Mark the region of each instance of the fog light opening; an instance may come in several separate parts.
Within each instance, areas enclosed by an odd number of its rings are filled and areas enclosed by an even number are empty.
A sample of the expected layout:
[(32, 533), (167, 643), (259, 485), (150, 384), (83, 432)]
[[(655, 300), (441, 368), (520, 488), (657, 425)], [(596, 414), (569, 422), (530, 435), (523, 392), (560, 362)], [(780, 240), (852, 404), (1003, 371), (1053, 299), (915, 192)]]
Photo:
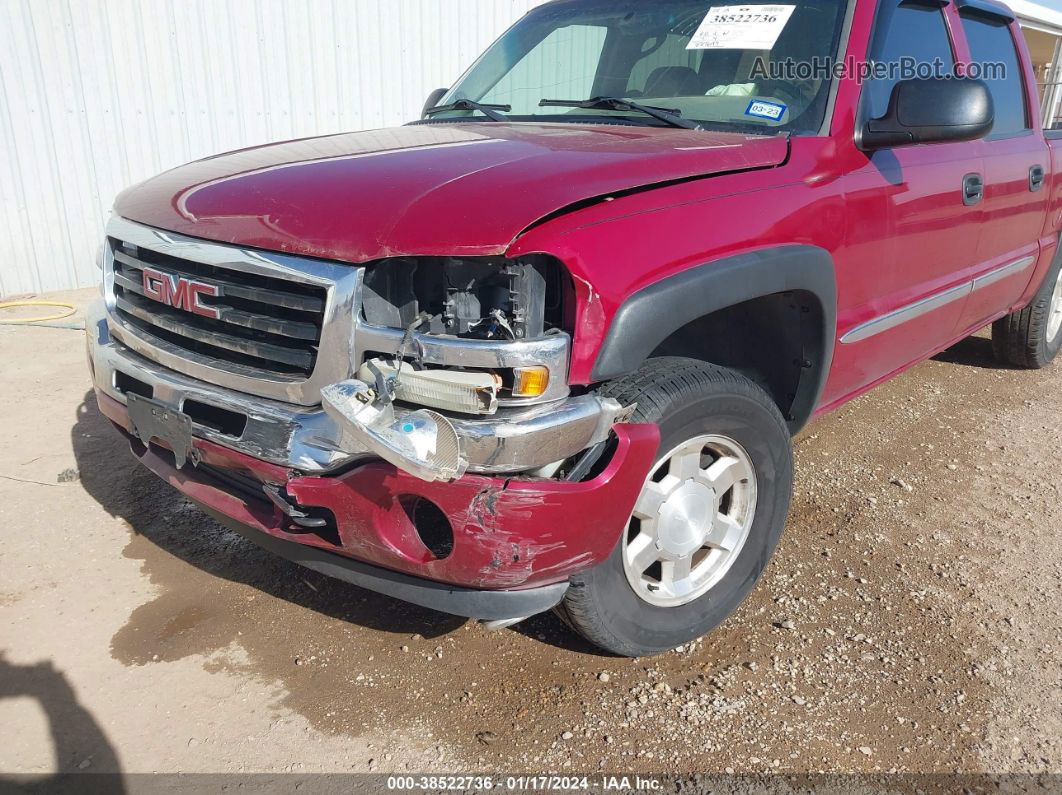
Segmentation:
[(343, 547), (343, 542), (338, 529), (338, 524), (334, 514), (330, 510), (317, 507), (307, 507), (302, 509), (311, 517), (325, 520), (324, 524), (318, 527), (312, 528), (303, 527), (293, 522), (288, 521), (285, 531), (294, 535), (312, 535), (335, 547)]
[(417, 496), (405, 496), (400, 499), (400, 504), (413, 525), (422, 543), (436, 560), (446, 559), (452, 553), (454, 545), (454, 536), (451, 524), (441, 509), (430, 500)]

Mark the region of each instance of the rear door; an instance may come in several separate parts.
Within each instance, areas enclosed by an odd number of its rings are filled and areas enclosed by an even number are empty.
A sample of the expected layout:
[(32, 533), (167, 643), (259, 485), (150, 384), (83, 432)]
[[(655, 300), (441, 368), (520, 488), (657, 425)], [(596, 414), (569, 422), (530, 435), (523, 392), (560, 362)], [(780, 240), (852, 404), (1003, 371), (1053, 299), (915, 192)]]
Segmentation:
[(960, 0), (956, 15), (966, 40), (971, 59), (992, 94), (995, 116), (994, 128), (984, 143), (984, 220), (977, 251), (973, 288), (964, 310), (960, 327), (971, 331), (1011, 307), (1025, 291), (1040, 253), (1040, 244), (1049, 194), (1047, 178), (1051, 157), (1038, 124), (1038, 108), (1030, 100), (1030, 76), (1023, 67), (1028, 61), (1024, 40), (1017, 23), (1007, 9), (970, 0)]

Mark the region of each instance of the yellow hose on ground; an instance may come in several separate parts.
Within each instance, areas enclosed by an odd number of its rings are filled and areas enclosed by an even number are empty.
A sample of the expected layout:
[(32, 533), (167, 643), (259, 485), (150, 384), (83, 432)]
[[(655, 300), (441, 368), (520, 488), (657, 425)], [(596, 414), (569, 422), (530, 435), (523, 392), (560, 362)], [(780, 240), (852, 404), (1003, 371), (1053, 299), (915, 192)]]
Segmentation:
[(0, 319), (0, 324), (26, 324), (48, 322), (64, 319), (76, 313), (76, 308), (72, 305), (64, 302), (44, 301), (14, 301), (12, 302), (0, 302), (0, 310), (19, 307), (34, 306), (63, 307), (64, 311), (50, 315), (39, 317)]

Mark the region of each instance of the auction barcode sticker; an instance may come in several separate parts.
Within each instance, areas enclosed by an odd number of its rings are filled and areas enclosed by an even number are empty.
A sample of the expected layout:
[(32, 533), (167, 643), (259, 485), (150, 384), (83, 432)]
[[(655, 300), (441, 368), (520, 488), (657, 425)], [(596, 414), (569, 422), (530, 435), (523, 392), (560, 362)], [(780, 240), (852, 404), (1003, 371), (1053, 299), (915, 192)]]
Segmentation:
[(707, 49), (726, 49), (769, 50), (773, 48), (794, 10), (795, 5), (739, 5), (735, 6), (719, 6), (711, 8), (687, 46), (688, 50)]

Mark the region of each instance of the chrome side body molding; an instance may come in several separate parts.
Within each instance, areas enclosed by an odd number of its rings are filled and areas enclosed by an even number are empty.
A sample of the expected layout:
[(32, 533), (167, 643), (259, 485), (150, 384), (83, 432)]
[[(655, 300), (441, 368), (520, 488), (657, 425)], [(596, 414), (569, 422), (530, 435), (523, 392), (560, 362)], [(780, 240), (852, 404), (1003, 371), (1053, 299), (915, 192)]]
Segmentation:
[(873, 319), (854, 328), (841, 337), (841, 343), (846, 344), (861, 342), (926, 314), (954, 302), (965, 298), (974, 292), (1027, 269), (1035, 263), (1037, 257), (1030, 255), (967, 282)]

